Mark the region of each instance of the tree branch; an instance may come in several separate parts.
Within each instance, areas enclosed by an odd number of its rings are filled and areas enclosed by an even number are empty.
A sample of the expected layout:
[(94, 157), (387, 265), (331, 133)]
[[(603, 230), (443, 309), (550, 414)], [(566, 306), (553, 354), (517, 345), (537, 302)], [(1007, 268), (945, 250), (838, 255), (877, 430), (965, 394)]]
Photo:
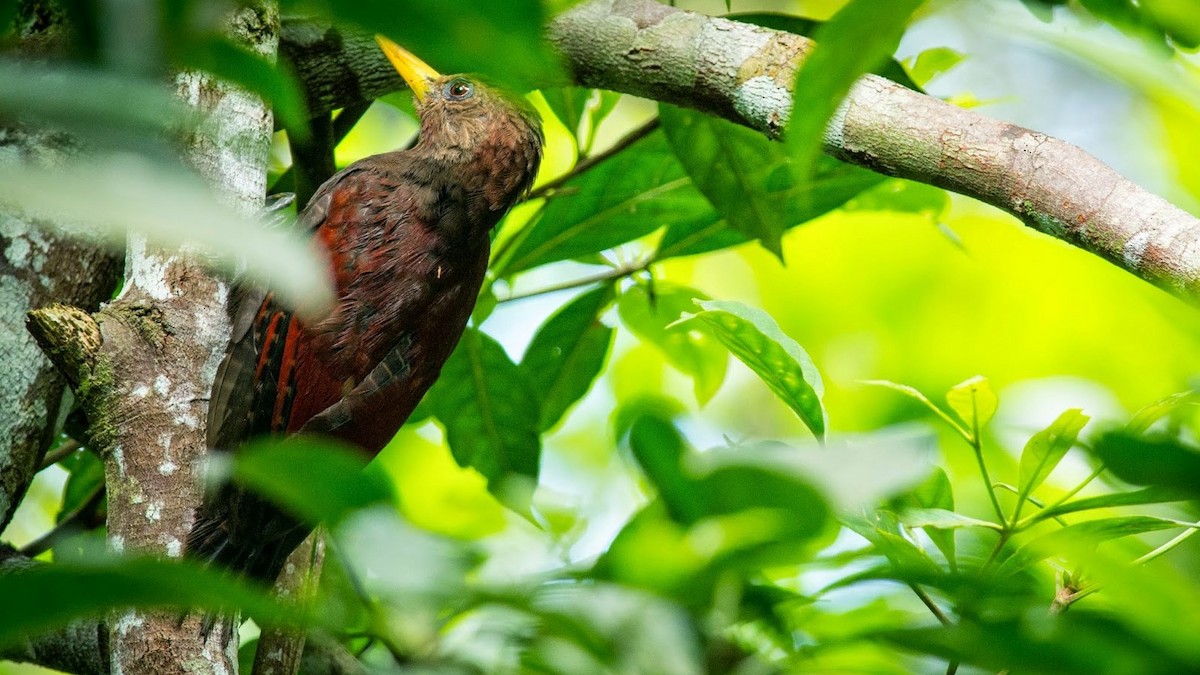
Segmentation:
[[(1200, 300), (1200, 220), (1127, 180), (1088, 153), (1061, 140), (959, 108), (869, 74), (856, 84), (827, 128), (824, 150), (840, 159), (884, 173), (946, 188), (1002, 208), (1029, 226), (1095, 254), (1191, 302)], [(628, 93), (703, 110), (775, 136), (783, 129), (790, 113), (793, 75), (815, 45), (805, 37), (679, 10), (652, 0), (587, 0), (552, 20), (547, 36), (565, 56), (579, 84)], [(313, 111), (325, 110), (401, 86), (383, 57), (367, 48), (363, 38), (335, 39), (332, 33), (298, 22), (285, 22), (282, 35), (285, 50), (301, 75), (337, 72), (339, 78), (319, 77), (307, 91)]]

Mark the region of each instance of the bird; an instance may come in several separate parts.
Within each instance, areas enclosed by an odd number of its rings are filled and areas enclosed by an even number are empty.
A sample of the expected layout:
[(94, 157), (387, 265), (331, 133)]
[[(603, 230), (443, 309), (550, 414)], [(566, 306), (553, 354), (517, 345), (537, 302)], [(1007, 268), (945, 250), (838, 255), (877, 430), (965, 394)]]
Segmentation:
[[(312, 245), (325, 257), (337, 297), (327, 316), (306, 320), (281, 303), (269, 288), (237, 286), (231, 298), (232, 335), (214, 382), (208, 411), (207, 444), (213, 452), (235, 453), (249, 439), (265, 435), (320, 434), (350, 445), (372, 458), (391, 440), (438, 376), (464, 330), (487, 272), (491, 232), (505, 213), (530, 190), (541, 161), (543, 140), (539, 117), (527, 101), (464, 75), (443, 75), (391, 40), (377, 35), (381, 50), (411, 88), (421, 122), (416, 143), (409, 148), (371, 156), (345, 167), (320, 186), (298, 217), (297, 228), (310, 233)], [(313, 528), (249, 491), (228, 482), (205, 496), (186, 542), (186, 556), (271, 584), (290, 553)]]

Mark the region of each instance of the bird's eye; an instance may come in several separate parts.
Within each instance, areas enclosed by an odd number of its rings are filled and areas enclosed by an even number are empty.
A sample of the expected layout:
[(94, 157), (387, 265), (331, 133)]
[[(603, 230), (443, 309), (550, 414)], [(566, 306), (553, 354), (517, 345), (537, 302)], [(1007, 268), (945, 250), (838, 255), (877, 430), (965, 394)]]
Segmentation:
[(461, 79), (455, 79), (445, 85), (444, 90), (445, 99), (457, 101), (463, 100), (471, 97), (474, 93), (474, 88), (468, 81)]

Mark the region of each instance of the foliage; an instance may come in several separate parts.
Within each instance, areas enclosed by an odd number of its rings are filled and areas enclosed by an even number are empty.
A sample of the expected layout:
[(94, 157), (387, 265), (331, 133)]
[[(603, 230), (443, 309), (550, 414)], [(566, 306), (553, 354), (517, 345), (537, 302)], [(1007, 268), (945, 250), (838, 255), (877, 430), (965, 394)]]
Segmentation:
[[(1072, 401), (1042, 405), (1040, 425), (1015, 424), (1005, 407), (1020, 404), (1016, 379), (1077, 372), (1108, 383), (1128, 405), (1162, 395), (1199, 363), (1200, 323), (1190, 312), (1088, 261), (1025, 240), (991, 216), (954, 216), (964, 229), (947, 235), (951, 200), (941, 189), (885, 178), (816, 153), (824, 123), (859, 73), (900, 67), (887, 61), (918, 3), (856, 1), (823, 25), (784, 15), (756, 16), (760, 24), (813, 27), (823, 46), (799, 75), (797, 89), (823, 102), (794, 114), (785, 144), (698, 112), (554, 83), (561, 74), (540, 39), (543, 3), (412, 1), (405, 17), (386, 2), (296, 2), (283, 7), (390, 34), (445, 69), (478, 70), (509, 86), (541, 85), (535, 100), (547, 122), (550, 172), (500, 227), (479, 309), (438, 383), (390, 448), (370, 467), (319, 440), (264, 441), (240, 453), (230, 475), (311, 522), (327, 523), (333, 548), (314, 607), (294, 607), (207, 569), (99, 554), (93, 537), (60, 538), (38, 567), (0, 575), (0, 645), (78, 617), (98, 617), (126, 607), (242, 608), (257, 620), (298, 624), (328, 633), (380, 671), (581, 672), (904, 672), (958, 667), (1053, 673), (1173, 673), (1200, 670), (1200, 589), (1196, 573), (1170, 559), (1195, 554), (1200, 417), (1191, 390), (1161, 400), (1128, 417)], [(170, 48), (132, 64), (115, 63), (89, 3), (66, 2), (72, 21), (83, 28), (74, 65), (36, 69), (0, 61), (0, 113), (22, 113), (78, 133), (98, 155), (99, 172), (4, 173), (0, 199), (136, 225), (168, 241), (195, 240), (199, 221), (162, 217), (175, 209), (209, 221), (223, 214), (150, 135), (204, 127), (181, 112), (154, 76), (175, 67), (203, 68), (271, 99), (294, 139), (304, 126), (294, 83), (284, 71), (214, 36), (198, 2), (166, 2), (152, 40)], [(312, 267), (292, 239), (252, 223), (230, 220), (208, 229), (203, 243), (226, 256), (250, 254), (250, 267), (304, 295)], [(1081, 10), (1170, 50), (1196, 44), (1188, 2), (1081, 2), (1082, 10), (1024, 2), (1045, 19)], [(84, 450), (60, 462), (68, 477), (53, 507), (61, 516), (101, 508), (102, 463)], [(904, 61), (914, 87), (954, 68), (967, 55), (940, 47)], [(1001, 251), (993, 287), (968, 276), (960, 248)], [(375, 104), (347, 141), (362, 144), (374, 117), (412, 115), (394, 96)], [(1097, 345), (1115, 332), (1146, 347), (1122, 352), (1124, 371)], [(1044, 267), (1083, 278), (1075, 299), (1035, 273)], [(131, 207), (152, 191), (178, 187), (147, 213)], [(986, 317), (968, 308), (987, 292), (999, 298)], [(1008, 344), (1058, 343), (1053, 351), (1024, 353)], [(975, 360), (1001, 377), (965, 379)], [(113, 172), (115, 156), (134, 157), (136, 171)], [(885, 8), (886, 30), (861, 18)], [(95, 94), (82, 103), (63, 84)]]

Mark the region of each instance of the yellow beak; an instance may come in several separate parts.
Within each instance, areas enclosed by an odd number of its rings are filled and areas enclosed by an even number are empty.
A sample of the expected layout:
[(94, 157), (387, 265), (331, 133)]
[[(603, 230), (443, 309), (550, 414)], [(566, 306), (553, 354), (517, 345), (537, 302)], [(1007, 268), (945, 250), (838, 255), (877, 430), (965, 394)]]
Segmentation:
[(411, 53), (389, 39), (381, 35), (376, 35), (376, 40), (385, 55), (404, 79), (414, 94), (418, 102), (423, 102), (428, 89), (429, 83), (441, 77), (438, 72)]

